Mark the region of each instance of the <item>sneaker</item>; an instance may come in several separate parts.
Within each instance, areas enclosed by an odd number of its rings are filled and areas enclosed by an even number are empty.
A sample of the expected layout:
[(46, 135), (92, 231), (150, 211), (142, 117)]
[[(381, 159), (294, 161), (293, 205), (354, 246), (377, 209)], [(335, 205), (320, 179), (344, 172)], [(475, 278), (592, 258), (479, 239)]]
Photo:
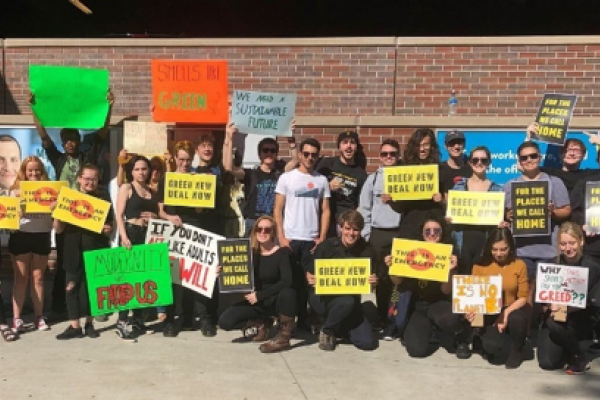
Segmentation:
[(134, 341), (135, 339), (131, 334), (131, 326), (126, 322), (122, 321), (118, 321), (116, 326), (116, 330), (115, 332), (122, 340), (127, 341)]
[(46, 331), (50, 329), (50, 326), (46, 323), (45, 318), (45, 317), (41, 316), (43, 317), (37, 317), (35, 323), (37, 330), (42, 331)]
[(173, 321), (169, 322), (166, 323), (163, 331), (163, 335), (166, 337), (176, 337), (180, 333), (182, 326), (182, 317), (178, 317), (173, 319)]
[(334, 335), (332, 335), (325, 333), (321, 331), (319, 335), (319, 348), (322, 350), (327, 351), (331, 351), (335, 350), (336, 341), (335, 340)]
[(457, 358), (460, 359), (468, 359), (470, 358), (472, 354), (469, 344), (465, 343), (458, 343), (456, 347), (456, 351), (455, 353)]
[(22, 333), (26, 332), (25, 325), (23, 320), (19, 318), (15, 319), (13, 319), (13, 321), (12, 330), (17, 333)]
[(505, 368), (508, 369), (515, 369), (519, 367), (522, 363), (523, 359), (522, 351), (520, 350), (513, 349), (510, 353), (508, 358), (505, 364)]
[(585, 374), (589, 366), (584, 355), (583, 354), (579, 355), (575, 355), (569, 364), (565, 372), (570, 375), (580, 375)]
[(200, 331), (201, 331), (203, 336), (208, 337), (213, 337), (217, 335), (216, 327), (210, 320), (209, 318), (203, 318), (199, 321)]
[(73, 328), (70, 324), (65, 331), (57, 335), (56, 338), (58, 340), (66, 340), (78, 338), (83, 338), (84, 336), (81, 326), (80, 328)]
[(85, 326), (85, 335), (93, 339), (97, 338), (100, 336), (99, 332), (95, 329), (92, 323), (86, 323)]
[(133, 319), (131, 322), (131, 326), (133, 330), (138, 331), (145, 333), (151, 330), (147, 327), (142, 319)]
[(397, 331), (397, 326), (393, 323), (389, 323), (383, 330), (383, 339), (386, 341), (391, 341), (395, 340)]

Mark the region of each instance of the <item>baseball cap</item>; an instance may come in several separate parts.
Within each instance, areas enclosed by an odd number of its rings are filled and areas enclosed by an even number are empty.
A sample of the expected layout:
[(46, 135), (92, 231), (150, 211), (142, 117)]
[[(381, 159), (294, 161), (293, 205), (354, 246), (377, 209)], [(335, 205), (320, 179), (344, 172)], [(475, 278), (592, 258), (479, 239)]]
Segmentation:
[(354, 131), (344, 131), (339, 134), (337, 140), (337, 144), (339, 147), (340, 142), (346, 139), (352, 139), (356, 142), (357, 146), (360, 143), (358, 133)]
[(456, 140), (461, 140), (466, 141), (465, 137), (463, 133), (463, 132), (457, 130), (453, 130), (449, 132), (448, 133), (445, 138), (445, 144), (448, 145), (451, 141)]

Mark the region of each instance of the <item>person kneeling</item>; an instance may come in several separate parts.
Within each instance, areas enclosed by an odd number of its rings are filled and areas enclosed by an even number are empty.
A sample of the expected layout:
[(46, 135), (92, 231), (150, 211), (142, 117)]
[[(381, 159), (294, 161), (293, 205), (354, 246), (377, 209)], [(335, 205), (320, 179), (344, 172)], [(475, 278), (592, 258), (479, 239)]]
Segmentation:
[(263, 216), (258, 218), (253, 226), (249, 236), (253, 255), (253, 264), (256, 290), (246, 295), (246, 301), (233, 305), (223, 312), (219, 319), (218, 325), (224, 330), (245, 329), (249, 326), (257, 328), (257, 334), (251, 339), (256, 342), (267, 340), (273, 322), (272, 317), (279, 315), (278, 332), (276, 336), (259, 347), (260, 351), (264, 353), (270, 353), (291, 348), (290, 341), (295, 324), (296, 308), (296, 296), (292, 286), (291, 252), (286, 248), (275, 245), (274, 238), (277, 231), (274, 219), (269, 216)]
[[(373, 335), (371, 325), (363, 314), (360, 295), (316, 295), (314, 291), (315, 279), (313, 263), (311, 271), (306, 271), (307, 281), (312, 288), (309, 297), (310, 306), (317, 314), (325, 319), (319, 338), (319, 349), (327, 351), (334, 351), (336, 344), (336, 337), (347, 337), (358, 348), (364, 350), (375, 350), (378, 346), (378, 341)], [(318, 245), (315, 250), (315, 259), (367, 258), (374, 259), (376, 254), (373, 249), (361, 236), (361, 232), (364, 226), (364, 220), (361, 214), (354, 210), (348, 210), (341, 214), (338, 221), (341, 231), (341, 236), (328, 239)], [(373, 273), (368, 280), (373, 287), (377, 282), (377, 276)]]

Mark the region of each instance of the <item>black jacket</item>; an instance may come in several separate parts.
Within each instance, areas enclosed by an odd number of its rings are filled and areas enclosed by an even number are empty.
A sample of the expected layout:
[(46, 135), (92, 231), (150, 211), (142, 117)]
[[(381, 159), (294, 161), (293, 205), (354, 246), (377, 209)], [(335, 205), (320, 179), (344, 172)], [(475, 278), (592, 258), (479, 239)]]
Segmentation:
[[(590, 177), (588, 177), (579, 181), (571, 193), (571, 210), (572, 208), (571, 220), (576, 223), (582, 226), (585, 224), (585, 217), (586, 209), (585, 198), (586, 184), (587, 182), (600, 181), (600, 174)], [(600, 235), (589, 237), (586, 236), (585, 240), (584, 253), (599, 257), (600, 257)]]
[[(62, 171), (67, 161), (67, 157), (66, 153), (60, 152), (52, 140), (42, 141), (49, 160), (55, 171), (56, 175), (56, 180), (59, 180)], [(81, 166), (87, 164), (97, 165), (104, 143), (104, 140), (96, 133), (94, 136), (93, 142), (91, 148), (85, 151), (79, 153), (78, 158)], [(100, 171), (99, 176), (101, 180), (104, 175), (103, 171)], [(98, 182), (102, 185), (108, 184), (108, 182)]]
[[(356, 244), (350, 248), (345, 246), (344, 245), (340, 237), (334, 237), (326, 240), (319, 245), (317, 247), (314, 254), (314, 259), (325, 259), (348, 258), (371, 258), (371, 266), (375, 265), (375, 250), (361, 237)], [(314, 262), (312, 262), (310, 271), (305, 271), (314, 274)], [(372, 273), (376, 273), (379, 277), (380, 271), (372, 271)]]
[[(588, 268), (589, 271), (588, 276), (588, 284), (587, 307), (592, 307), (600, 308), (600, 259), (596, 257), (586, 254), (585, 253), (577, 264), (577, 266)], [(560, 264), (567, 265), (562, 255), (560, 259)]]

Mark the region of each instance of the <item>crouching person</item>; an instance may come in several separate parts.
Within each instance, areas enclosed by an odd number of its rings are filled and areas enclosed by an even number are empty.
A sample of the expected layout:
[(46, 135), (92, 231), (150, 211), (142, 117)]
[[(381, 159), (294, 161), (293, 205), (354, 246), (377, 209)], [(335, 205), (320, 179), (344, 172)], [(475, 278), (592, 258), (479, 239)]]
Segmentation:
[[(312, 286), (309, 301), (312, 310), (322, 317), (324, 321), (319, 337), (319, 349), (332, 352), (336, 346), (336, 337), (346, 337), (358, 348), (362, 350), (375, 350), (378, 346), (378, 342), (373, 334), (371, 325), (363, 314), (360, 295), (316, 295), (314, 291), (315, 279), (313, 263), (312, 270), (306, 272), (307, 280), (310, 286)], [(367, 258), (373, 260), (375, 255), (374, 250), (361, 236), (361, 232), (364, 226), (364, 220), (361, 214), (354, 210), (348, 210), (341, 214), (338, 221), (341, 231), (341, 236), (328, 239), (315, 247), (314, 259)], [(376, 274), (371, 274), (369, 281), (374, 286), (377, 282)]]
[(256, 328), (257, 334), (251, 339), (257, 343), (268, 339), (274, 316), (279, 318), (277, 336), (259, 346), (262, 353), (270, 353), (291, 348), (290, 339), (295, 326), (296, 308), (296, 296), (292, 286), (291, 252), (286, 248), (275, 245), (274, 238), (277, 231), (275, 220), (269, 216), (262, 216), (257, 219), (250, 232), (250, 241), (253, 254), (253, 264), (256, 290), (245, 296), (245, 301), (231, 306), (220, 316), (218, 324), (224, 330), (245, 329), (250, 326)]

